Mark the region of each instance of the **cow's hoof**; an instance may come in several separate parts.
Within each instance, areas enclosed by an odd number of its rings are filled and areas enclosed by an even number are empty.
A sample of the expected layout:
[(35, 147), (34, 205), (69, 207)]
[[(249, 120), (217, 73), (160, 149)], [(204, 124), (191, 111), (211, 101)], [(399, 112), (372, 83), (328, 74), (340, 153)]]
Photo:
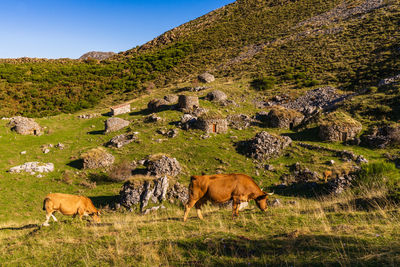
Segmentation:
[(50, 226), (49, 223), (43, 223), (42, 226)]

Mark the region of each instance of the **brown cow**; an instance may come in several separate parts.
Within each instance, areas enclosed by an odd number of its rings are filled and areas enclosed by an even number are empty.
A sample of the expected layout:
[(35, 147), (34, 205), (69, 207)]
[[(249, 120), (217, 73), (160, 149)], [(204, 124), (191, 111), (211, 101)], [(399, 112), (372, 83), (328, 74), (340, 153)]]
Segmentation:
[(49, 226), (49, 220), (51, 216), (54, 221), (58, 222), (53, 213), (57, 211), (65, 215), (79, 215), (81, 221), (83, 216), (91, 216), (95, 222), (100, 222), (100, 218), (98, 217), (100, 214), (100, 210), (96, 209), (92, 202), (89, 198), (82, 196), (66, 194), (58, 193), (51, 193), (46, 196), (43, 203), (43, 208), (46, 212), (46, 220), (43, 224), (43, 226)]
[(191, 208), (195, 205), (198, 218), (203, 219), (200, 208), (202, 204), (209, 200), (215, 203), (223, 203), (233, 199), (232, 212), (232, 217), (238, 216), (240, 202), (248, 201), (254, 199), (258, 207), (263, 211), (267, 211), (267, 201), (268, 195), (272, 195), (273, 193), (269, 194), (262, 191), (250, 176), (243, 174), (216, 174), (214, 175), (192, 176), (189, 188), (189, 199), (185, 207), (184, 221), (186, 221)]

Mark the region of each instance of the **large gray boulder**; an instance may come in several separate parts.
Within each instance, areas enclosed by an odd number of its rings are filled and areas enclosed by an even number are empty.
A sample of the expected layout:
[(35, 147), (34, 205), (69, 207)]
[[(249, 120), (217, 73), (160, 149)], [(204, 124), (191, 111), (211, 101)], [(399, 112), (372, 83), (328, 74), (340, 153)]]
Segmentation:
[(9, 171), (11, 173), (18, 173), (25, 172), (33, 174), (37, 172), (42, 173), (53, 172), (54, 170), (54, 164), (52, 163), (29, 162), (28, 162), (24, 163), (24, 164), (10, 168)]
[(203, 73), (198, 76), (199, 81), (205, 83), (209, 83), (215, 81), (215, 77), (211, 74), (207, 72)]
[(114, 117), (106, 120), (105, 125), (105, 131), (106, 133), (118, 131), (128, 126), (131, 123), (128, 121), (120, 118)]
[(221, 102), (227, 100), (227, 95), (223, 92), (219, 90), (216, 90), (209, 92), (206, 97), (206, 99), (210, 101)]

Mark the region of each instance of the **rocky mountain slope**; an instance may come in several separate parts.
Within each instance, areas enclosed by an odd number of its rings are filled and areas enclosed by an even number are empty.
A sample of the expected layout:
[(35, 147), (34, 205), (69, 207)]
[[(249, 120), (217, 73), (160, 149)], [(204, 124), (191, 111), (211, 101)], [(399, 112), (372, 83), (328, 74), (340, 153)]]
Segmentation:
[(104, 52), (93, 51), (86, 53), (79, 58), (80, 60), (93, 59), (100, 60), (104, 60), (109, 58), (116, 54), (117, 53), (111, 52)]

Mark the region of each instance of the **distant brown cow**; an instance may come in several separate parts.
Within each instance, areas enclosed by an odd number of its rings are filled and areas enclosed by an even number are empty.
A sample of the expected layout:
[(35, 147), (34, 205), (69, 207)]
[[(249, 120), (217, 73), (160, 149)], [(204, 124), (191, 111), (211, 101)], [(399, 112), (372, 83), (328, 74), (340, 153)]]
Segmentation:
[(192, 176), (189, 188), (189, 200), (185, 207), (184, 221), (187, 220), (190, 209), (195, 205), (198, 218), (203, 219), (200, 208), (202, 204), (203, 204), (209, 200), (215, 203), (223, 203), (233, 199), (232, 212), (232, 217), (238, 216), (240, 202), (245, 202), (254, 199), (258, 207), (263, 211), (267, 211), (267, 201), (268, 195), (273, 195), (264, 192), (260, 189), (250, 176), (243, 174), (217, 174), (215, 175)]
[(325, 170), (323, 173), (324, 178), (323, 176), (323, 178), (326, 183), (328, 179), (330, 177), (332, 177), (332, 171), (328, 170)]
[(95, 222), (100, 222), (100, 218), (98, 217), (100, 214), (100, 210), (96, 209), (92, 202), (89, 198), (82, 196), (66, 194), (58, 193), (53, 193), (47, 195), (43, 203), (43, 208), (46, 212), (46, 220), (43, 224), (43, 226), (49, 226), (49, 220), (51, 216), (56, 223), (57, 221), (53, 213), (57, 211), (65, 215), (79, 215), (81, 221), (83, 216), (91, 216)]

